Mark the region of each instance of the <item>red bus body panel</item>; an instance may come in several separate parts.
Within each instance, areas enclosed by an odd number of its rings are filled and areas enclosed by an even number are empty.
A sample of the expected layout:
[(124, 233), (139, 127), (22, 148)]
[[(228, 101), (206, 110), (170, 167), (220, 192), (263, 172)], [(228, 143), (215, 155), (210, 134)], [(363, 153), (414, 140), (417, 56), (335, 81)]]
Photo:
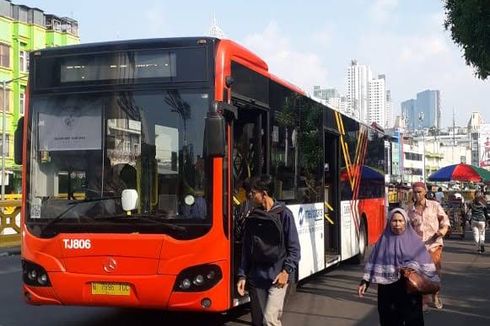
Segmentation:
[[(228, 145), (228, 158), (212, 158), (213, 189), (211, 195), (211, 210), (212, 228), (204, 236), (190, 240), (178, 240), (164, 234), (126, 234), (90, 233), (62, 234), (50, 239), (43, 239), (33, 236), (24, 224), (26, 212), (27, 163), (22, 166), (22, 184), (24, 191), (22, 210), (22, 258), (40, 265), (46, 270), (52, 287), (39, 287), (24, 285), (24, 290), (27, 302), (33, 304), (49, 304), (134, 307), (192, 311), (225, 311), (232, 308), (232, 287), (235, 283), (232, 278), (231, 249), (232, 228), (231, 223), (231, 199), (224, 196), (232, 193), (231, 184), (231, 149)], [(306, 95), (301, 89), (269, 73), (267, 64), (256, 55), (238, 44), (228, 40), (220, 40), (215, 55), (215, 101), (230, 102), (231, 92), (226, 83), (226, 77), (231, 75), (231, 62), (235, 61), (300, 94)], [(215, 264), (221, 268), (222, 278), (215, 286), (208, 290), (200, 292), (182, 292), (174, 291), (175, 282), (179, 273), (186, 268), (202, 264)], [(369, 245), (374, 243), (379, 237), (384, 227), (384, 219), (380, 222), (375, 222), (378, 216), (384, 216), (384, 199), (373, 199), (359, 201), (359, 212), (367, 217)], [(92, 295), (91, 290), (92, 282), (128, 284), (130, 288), (130, 295)], [(90, 248), (76, 249), (67, 249), (65, 242), (70, 240), (90, 240)], [(27, 139), (29, 110), (25, 110), (24, 139)], [(108, 272), (105, 268), (109, 260), (115, 260), (118, 267)], [(200, 302), (204, 299), (210, 299), (212, 303), (209, 308), (203, 308)], [(229, 145), (232, 140), (231, 128), (227, 127), (226, 136)], [(27, 159), (27, 142), (24, 140), (23, 157)]]
[[(150, 234), (61, 234), (51, 239), (42, 239), (32, 236), (24, 224), (23, 229), (22, 251), (23, 259), (35, 262), (43, 267), (48, 273), (52, 287), (36, 287), (24, 285), (24, 290), (30, 304), (49, 304), (141, 307), (173, 310), (208, 311), (224, 311), (229, 309), (231, 304), (229, 287), (230, 253), (229, 239), (224, 237), (222, 208), (223, 204), (223, 158), (214, 158), (213, 162), (214, 190), (212, 195), (213, 205), (213, 226), (209, 232), (200, 238), (182, 241), (166, 235)], [(207, 291), (197, 292), (177, 292), (173, 290), (177, 275), (185, 268), (206, 263), (213, 263), (221, 268), (222, 278), (216, 285)], [(91, 295), (91, 282), (124, 283), (131, 287), (130, 296)], [(66, 249), (64, 240), (73, 240), (90, 240), (90, 249)], [(108, 274), (103, 267), (110, 258), (117, 262), (117, 268)], [(212, 300), (211, 308), (202, 308), (201, 301), (204, 297)]]
[(365, 199), (359, 200), (359, 210), (362, 216), (366, 216), (367, 222), (367, 228), (368, 244), (370, 245), (375, 244), (380, 237), (384, 230), (386, 221), (384, 218), (379, 218), (385, 216), (385, 198), (375, 198), (373, 199)]

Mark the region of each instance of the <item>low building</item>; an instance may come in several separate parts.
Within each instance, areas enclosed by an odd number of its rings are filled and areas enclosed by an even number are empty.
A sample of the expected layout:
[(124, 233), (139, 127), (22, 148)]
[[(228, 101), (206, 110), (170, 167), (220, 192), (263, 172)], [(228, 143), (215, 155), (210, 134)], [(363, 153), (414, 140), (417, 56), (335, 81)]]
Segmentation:
[[(5, 175), (3, 179), (8, 192), (20, 192), (20, 166), (14, 165), (13, 153), (14, 133), (18, 120), (24, 113), (25, 96), (29, 66), (29, 52), (41, 48), (75, 44), (79, 43), (78, 22), (73, 19), (44, 13), (41, 9), (13, 3), (7, 0), (0, 0), (0, 105), (3, 105), (5, 96), (5, 116), (6, 120), (5, 135)], [(4, 143), (0, 141), (0, 148)], [(0, 185), (2, 178), (0, 176)]]

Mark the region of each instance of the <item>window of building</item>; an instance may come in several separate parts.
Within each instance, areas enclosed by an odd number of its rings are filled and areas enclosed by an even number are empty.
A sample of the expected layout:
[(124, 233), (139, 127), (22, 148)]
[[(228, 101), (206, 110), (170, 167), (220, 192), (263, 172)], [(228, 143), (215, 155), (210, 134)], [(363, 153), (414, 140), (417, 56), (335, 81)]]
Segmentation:
[(10, 46), (9, 46), (5, 44), (0, 44), (0, 66), (3, 67), (10, 68)]
[(21, 50), (19, 55), (20, 63), (19, 68), (20, 66), (20, 71), (25, 72), (27, 72), (29, 69), (29, 56), (27, 51), (25, 51)]
[[(5, 156), (8, 157), (10, 156), (9, 147), (9, 138), (10, 140), (9, 134), (6, 134), (5, 137)], [(0, 155), (3, 154), (3, 149), (2, 134), (0, 134)]]
[(405, 159), (410, 160), (418, 161), (422, 161), (423, 157), (422, 158), (422, 154), (413, 153), (409, 152), (405, 152)]
[(25, 90), (23, 89), (21, 89), (21, 91), (19, 95), (19, 113), (20, 115), (24, 115), (25, 97)]
[(10, 100), (9, 102), (10, 96), (10, 91), (11, 90), (7, 89), (4, 91), (2, 87), (0, 85), (0, 113), (3, 109), (4, 101), (4, 94), (5, 96), (5, 110), (6, 112), (10, 112)]

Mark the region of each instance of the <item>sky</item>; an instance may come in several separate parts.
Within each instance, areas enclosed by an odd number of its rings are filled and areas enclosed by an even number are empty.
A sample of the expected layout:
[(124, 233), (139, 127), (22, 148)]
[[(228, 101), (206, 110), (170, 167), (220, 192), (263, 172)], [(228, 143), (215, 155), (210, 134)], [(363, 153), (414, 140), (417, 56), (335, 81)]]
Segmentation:
[(184, 1), (150, 0), (126, 1), (107, 0), (103, 1), (29, 0), (13, 0), (12, 2), (42, 9), (45, 13), (74, 18), (79, 22), (79, 30), (81, 43), (142, 38), (152, 38), (208, 35), (214, 17), (226, 36), (250, 49), (266, 61), (272, 73), (302, 88), (312, 94), (314, 85), (319, 85), (323, 88), (336, 88), (344, 96), (346, 92), (346, 73), (352, 59), (357, 59), (359, 63), (369, 65), (374, 75), (385, 74), (387, 86), (392, 95), (395, 115), (400, 114), (400, 103), (415, 97), (417, 93), (427, 89), (441, 90), (442, 126), (452, 125), (453, 111), (457, 125), (467, 125), (471, 112), (480, 111), (485, 122), (490, 123), (490, 80), (482, 81), (475, 77), (473, 69), (466, 65), (461, 49), (456, 46), (443, 26), (445, 17), (442, 0), (280, 0), (260, 0), (234, 1), (228, 0)]

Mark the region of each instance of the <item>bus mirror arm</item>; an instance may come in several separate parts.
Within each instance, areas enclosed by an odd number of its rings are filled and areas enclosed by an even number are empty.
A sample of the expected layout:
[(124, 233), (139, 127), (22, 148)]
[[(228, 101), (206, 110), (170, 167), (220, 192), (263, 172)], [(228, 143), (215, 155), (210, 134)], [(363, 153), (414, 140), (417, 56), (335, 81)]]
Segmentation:
[(209, 157), (225, 157), (225, 121), (222, 115), (217, 112), (208, 112), (205, 119), (204, 142), (205, 155)]
[(22, 147), (23, 141), (24, 119), (24, 117), (21, 117), (18, 121), (16, 131), (15, 129), (14, 138), (14, 158), (15, 164), (17, 164), (21, 165), (23, 160), (22, 153), (23, 145)]

